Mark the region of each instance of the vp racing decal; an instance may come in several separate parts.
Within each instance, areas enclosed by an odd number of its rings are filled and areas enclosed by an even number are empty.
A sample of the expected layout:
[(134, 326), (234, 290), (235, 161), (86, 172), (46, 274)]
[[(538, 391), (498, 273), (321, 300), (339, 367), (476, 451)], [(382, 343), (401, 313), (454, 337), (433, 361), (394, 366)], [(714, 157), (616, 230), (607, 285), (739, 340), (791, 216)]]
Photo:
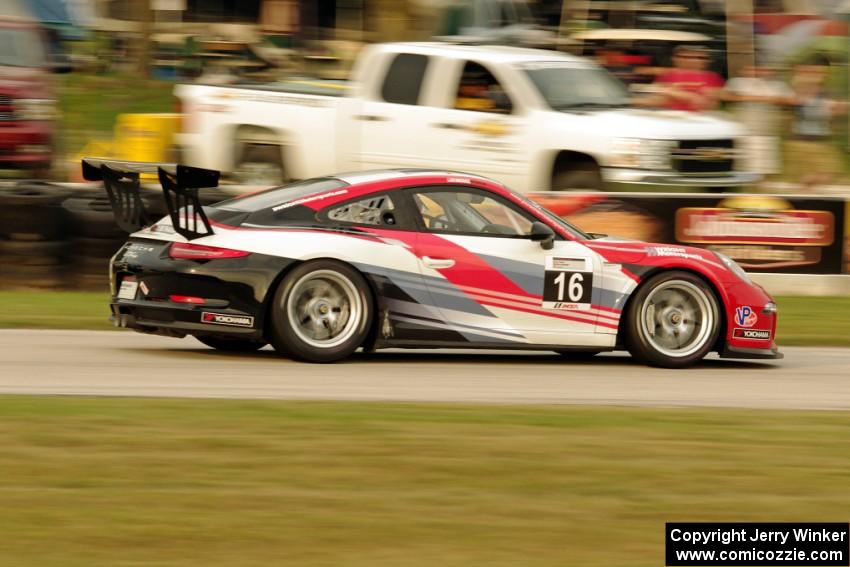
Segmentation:
[(202, 312), (201, 317), (201, 321), (204, 323), (243, 327), (253, 327), (254, 323), (254, 317), (250, 316), (232, 315), (208, 312)]
[(740, 306), (736, 308), (735, 315), (735, 321), (738, 326), (745, 327), (751, 327), (755, 325), (758, 319), (757, 315), (753, 309), (749, 306)]

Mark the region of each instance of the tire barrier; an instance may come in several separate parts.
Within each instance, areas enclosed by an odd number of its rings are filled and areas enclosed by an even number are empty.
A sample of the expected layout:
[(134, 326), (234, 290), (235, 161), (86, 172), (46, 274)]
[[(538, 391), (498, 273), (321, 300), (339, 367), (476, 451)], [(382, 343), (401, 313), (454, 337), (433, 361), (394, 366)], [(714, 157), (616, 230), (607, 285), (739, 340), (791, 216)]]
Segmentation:
[(109, 200), (103, 192), (81, 192), (63, 202), (63, 206), (68, 213), (72, 222), (73, 234), (84, 237), (98, 239), (108, 239), (121, 238), (125, 235), (114, 222), (113, 215)]
[[(109, 200), (101, 187), (64, 185), (40, 181), (0, 182), (0, 289), (22, 288), (49, 289), (108, 290), (108, 267), (110, 259), (126, 240), (127, 235), (115, 224)], [(161, 191), (145, 191), (142, 197), (148, 214), (153, 218), (160, 218), (168, 214)], [(232, 194), (219, 189), (207, 189), (202, 194), (201, 202), (206, 205), (230, 198)]]
[(67, 271), (69, 242), (62, 240), (50, 241), (3, 240), (0, 243), (0, 287), (4, 288), (11, 287), (15, 288), (22, 287), (44, 289), (55, 289), (65, 287), (66, 283), (63, 274)]
[(71, 192), (62, 187), (43, 182), (32, 181), (0, 186), (0, 238), (7, 240), (40, 241), (61, 239), (67, 232), (67, 217), (60, 205)]
[(63, 202), (63, 207), (67, 212), (71, 220), (71, 269), (69, 275), (69, 286), (79, 290), (100, 291), (108, 291), (108, 269), (110, 257), (122, 246), (128, 236), (115, 224), (109, 198), (100, 190), (81, 190)]
[[(694, 245), (715, 249), (732, 257), (772, 292), (821, 295), (850, 293), (850, 197), (802, 196), (616, 193), (546, 193), (528, 195), (560, 216), (590, 232), (602, 232), (675, 246)], [(0, 289), (14, 288), (108, 290), (108, 261), (126, 240), (126, 235), (116, 226), (106, 193), (101, 187), (85, 184), (60, 184), (38, 181), (0, 182)], [(145, 207), (152, 219), (167, 215), (161, 191), (150, 186), (141, 191)], [(202, 203), (208, 205), (257, 188), (232, 186), (225, 189), (211, 188), (198, 192)]]
[(0, 186), (0, 288), (13, 287), (26, 287), (44, 289), (60, 288), (66, 286), (63, 277), (68, 261), (68, 243), (69, 217), (61, 205), (71, 192), (69, 189), (48, 183), (33, 181), (23, 181), (17, 183)]

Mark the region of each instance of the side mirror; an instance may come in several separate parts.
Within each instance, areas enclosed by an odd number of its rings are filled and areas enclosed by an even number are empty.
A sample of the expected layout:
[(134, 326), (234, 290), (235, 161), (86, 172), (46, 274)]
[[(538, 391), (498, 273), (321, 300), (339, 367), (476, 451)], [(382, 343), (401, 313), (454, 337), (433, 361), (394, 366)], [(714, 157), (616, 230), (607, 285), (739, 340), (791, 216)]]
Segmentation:
[(555, 237), (555, 233), (552, 228), (541, 222), (537, 221), (531, 224), (530, 240), (538, 242), (544, 250), (549, 250), (553, 248)]

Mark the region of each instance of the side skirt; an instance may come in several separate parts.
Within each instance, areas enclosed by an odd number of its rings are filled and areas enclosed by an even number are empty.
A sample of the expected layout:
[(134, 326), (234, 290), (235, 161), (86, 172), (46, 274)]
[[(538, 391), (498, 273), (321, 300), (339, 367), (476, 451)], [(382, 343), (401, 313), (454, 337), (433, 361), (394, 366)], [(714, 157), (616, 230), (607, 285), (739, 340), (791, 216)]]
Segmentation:
[(611, 352), (618, 349), (611, 347), (583, 346), (566, 346), (539, 344), (492, 342), (470, 342), (462, 343), (454, 341), (394, 340), (381, 340), (374, 345), (373, 350), (394, 348), (413, 349), (427, 349), (431, 348), (463, 350), (465, 349), (486, 350), (544, 351), (585, 352), (589, 351), (602, 352)]

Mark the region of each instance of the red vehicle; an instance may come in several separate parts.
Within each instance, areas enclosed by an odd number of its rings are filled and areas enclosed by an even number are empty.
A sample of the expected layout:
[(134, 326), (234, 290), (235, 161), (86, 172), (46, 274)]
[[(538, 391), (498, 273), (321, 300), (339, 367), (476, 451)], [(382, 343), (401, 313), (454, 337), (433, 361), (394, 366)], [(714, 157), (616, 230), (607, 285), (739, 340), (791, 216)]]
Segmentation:
[(28, 170), (39, 178), (49, 171), (52, 158), (52, 147), (54, 104), (50, 84), (50, 77), (43, 35), (37, 24), (27, 19), (0, 17), (0, 168)]

